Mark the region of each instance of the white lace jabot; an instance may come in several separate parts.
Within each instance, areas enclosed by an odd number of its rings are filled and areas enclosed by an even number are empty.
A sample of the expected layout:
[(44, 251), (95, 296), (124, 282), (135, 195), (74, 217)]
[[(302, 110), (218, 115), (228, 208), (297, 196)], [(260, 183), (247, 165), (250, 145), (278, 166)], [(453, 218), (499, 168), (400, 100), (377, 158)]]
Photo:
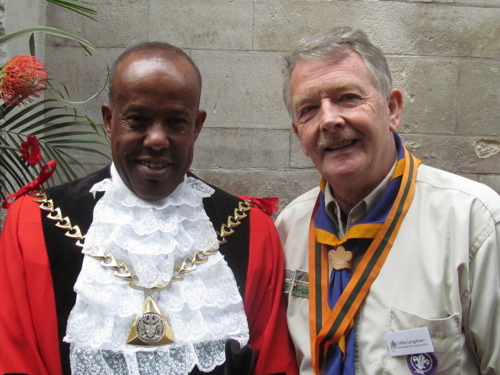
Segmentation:
[[(225, 361), (224, 346), (227, 339), (236, 339), (243, 347), (248, 341), (248, 325), (234, 275), (221, 254), (217, 252), (193, 272), (184, 275), (184, 280), (172, 283), (171, 288), (153, 292), (151, 295), (169, 323), (175, 337), (175, 343), (156, 347), (139, 347), (125, 343), (135, 317), (142, 314), (146, 293), (128, 286), (127, 282), (116, 277), (111, 270), (103, 268), (97, 259), (86, 256), (75, 286), (77, 300), (69, 317), (65, 341), (71, 343), (70, 357), (73, 374), (119, 374), (150, 375), (155, 374), (186, 375), (197, 365), (202, 372), (208, 372)], [(197, 179), (186, 176), (184, 180), (168, 198), (153, 202), (142, 200), (128, 190), (112, 164), (111, 177), (94, 185), (90, 192), (105, 191), (104, 195), (95, 205), (93, 220), (86, 237), (83, 253), (112, 254), (118, 261), (126, 264), (138, 277), (140, 284), (147, 288), (170, 283), (174, 266), (179, 266), (186, 257), (192, 257), (197, 250), (218, 249), (218, 240), (213, 226), (203, 208), (202, 199), (213, 194), (213, 189)]]

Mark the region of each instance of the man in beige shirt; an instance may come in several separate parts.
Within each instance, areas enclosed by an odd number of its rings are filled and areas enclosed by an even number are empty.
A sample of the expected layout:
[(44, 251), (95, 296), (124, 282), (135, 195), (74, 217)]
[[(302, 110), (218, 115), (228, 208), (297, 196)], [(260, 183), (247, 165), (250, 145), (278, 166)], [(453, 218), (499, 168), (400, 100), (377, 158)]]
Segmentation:
[(300, 141), (304, 154), (310, 157), (322, 177), (319, 186), (299, 197), (285, 208), (276, 222), (285, 251), (286, 278), (285, 291), (288, 295), (288, 324), (295, 347), (301, 374), (398, 374), (447, 374), (500, 374), (500, 255), (500, 199), (496, 193), (482, 184), (424, 165), (407, 151), (396, 132), (401, 122), (403, 99), (401, 91), (393, 88), (389, 69), (383, 53), (369, 41), (363, 32), (343, 27), (303, 39), (286, 58), (284, 95), (294, 131)]

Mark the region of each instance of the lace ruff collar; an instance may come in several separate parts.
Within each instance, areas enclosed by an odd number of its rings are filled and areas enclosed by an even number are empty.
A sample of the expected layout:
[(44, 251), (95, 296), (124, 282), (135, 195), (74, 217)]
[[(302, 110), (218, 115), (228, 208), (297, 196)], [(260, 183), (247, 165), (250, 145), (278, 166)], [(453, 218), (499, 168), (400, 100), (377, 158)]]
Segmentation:
[[(146, 292), (129, 287), (126, 282), (114, 276), (113, 272), (100, 266), (99, 260), (84, 256), (82, 269), (75, 285), (77, 301), (69, 317), (65, 341), (71, 343), (71, 364), (73, 374), (159, 374), (186, 375), (196, 365), (206, 373), (225, 361), (224, 348), (227, 339), (235, 339), (243, 346), (248, 342), (248, 327), (242, 301), (232, 272), (221, 254), (216, 252), (195, 271), (184, 276), (184, 280), (171, 284), (171, 288), (150, 293), (156, 303), (167, 318), (176, 340), (173, 344), (156, 347), (136, 347), (125, 343), (133, 320), (141, 314)], [(86, 237), (83, 253), (111, 254), (137, 274), (141, 285), (148, 288), (169, 283), (172, 276), (173, 268), (198, 250), (218, 249), (218, 242), (214, 228), (203, 207), (202, 199), (213, 194), (214, 190), (199, 180), (186, 176), (184, 180), (169, 197), (155, 202), (143, 201), (127, 189), (112, 164), (112, 178), (101, 181), (92, 187), (91, 192), (104, 191), (104, 195), (94, 207), (94, 218)]]

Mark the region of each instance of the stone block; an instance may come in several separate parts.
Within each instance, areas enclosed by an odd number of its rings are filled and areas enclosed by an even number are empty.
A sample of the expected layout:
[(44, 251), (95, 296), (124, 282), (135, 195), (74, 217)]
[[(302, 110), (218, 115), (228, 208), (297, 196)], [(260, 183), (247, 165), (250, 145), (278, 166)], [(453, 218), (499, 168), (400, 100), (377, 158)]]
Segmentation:
[(140, 5), (146, 7), (147, 7), (151, 0), (99, 0), (99, 4), (101, 5), (118, 6), (122, 6), (128, 4), (136, 5)]
[(285, 168), (288, 166), (288, 132), (279, 130), (239, 129), (217, 128), (208, 128), (203, 129), (196, 143), (195, 148), (194, 166), (197, 168), (220, 168), (227, 169), (250, 168), (266, 168), (270, 169)]
[(290, 130), (289, 136), (290, 142), (290, 168), (314, 168), (314, 165), (309, 157), (304, 154), (299, 140), (293, 131), (294, 130)]
[(409, 2), (424, 3), (453, 3), (457, 1), (455, 0), (414, 0), (388, 0), (391, 1)]
[(200, 106), (208, 112), (206, 127), (243, 127), (289, 129), (290, 120), (282, 100), (282, 77), (280, 63), (281, 55), (276, 53), (209, 51), (201, 51), (193, 50), (191, 56), (201, 71), (203, 79), (203, 92)]
[(500, 193), (500, 177), (499, 175), (487, 174), (481, 174), (483, 175), (479, 175), (479, 182), (483, 183), (487, 185), (497, 192), (499, 195)]
[(452, 3), (456, 5), (475, 6), (500, 7), (500, 3), (496, 0), (390, 0), (393, 1), (411, 2), (434, 3)]
[[(99, 54), (89, 55), (82, 47), (69, 47), (47, 46), (47, 53), (51, 58), (47, 60), (47, 67), (54, 85), (65, 94), (65, 98), (72, 101), (84, 101), (96, 94), (106, 84), (108, 67), (115, 58), (123, 51), (119, 48), (101, 49)], [(107, 86), (99, 96), (86, 106), (77, 108), (78, 113), (89, 117), (100, 129), (100, 137), (87, 135), (81, 138), (87, 140), (97, 140), (103, 143), (108, 143), (103, 127), (100, 106), (107, 101)], [(110, 162), (105, 157), (77, 150), (67, 150), (67, 153), (80, 162), (86, 167), (95, 164), (101, 164)], [(110, 155), (109, 147), (99, 145), (82, 143), (80, 146), (99, 150), (106, 155)], [(72, 129), (81, 131), (91, 131), (91, 127), (80, 125)], [(79, 176), (87, 174), (76, 166)], [(51, 96), (46, 94), (47, 98)]]
[(166, 41), (182, 48), (237, 50), (248, 50), (252, 48), (252, 0), (193, 0), (189, 1), (179, 0), (166, 1), (162, 0), (151, 0), (149, 8), (149, 36), (150, 40)]
[(458, 5), (481, 6), (492, 7), (500, 8), (500, 3), (496, 0), (455, 0), (455, 3)]
[(284, 1), (273, 0), (255, 3), (254, 10), (255, 17), (254, 26), (254, 48), (264, 50), (289, 50), (292, 43), (306, 35), (313, 35), (334, 26), (346, 25), (365, 30), (372, 41), (387, 54), (406, 55), (461, 56), (499, 58), (500, 54), (500, 22), (500, 8), (495, 8), (463, 6), (459, 7), (452, 4), (440, 4), (412, 3), (389, 1)]
[(491, 60), (466, 60), (460, 62), (460, 78), (458, 90), (458, 133), (466, 135), (475, 135), (500, 136), (500, 112), (497, 107), (500, 101), (500, 62)]
[(235, 195), (246, 195), (258, 197), (279, 197), (279, 210), (275, 216), (289, 203), (298, 196), (318, 185), (321, 177), (315, 169), (293, 170), (266, 170), (262, 169), (248, 170), (243, 170), (239, 169), (233, 170), (209, 169), (194, 168), (193, 170), (196, 175), (204, 180), (221, 188)]
[(408, 149), (424, 162), (432, 166), (454, 173), (462, 175), (471, 174), (491, 174), (500, 173), (500, 137), (487, 137), (489, 138), (477, 137), (454, 136), (423, 134), (400, 134), (403, 140)]
[(98, 155), (100, 154), (89, 153), (77, 150), (70, 152), (72, 156), (79, 161), (85, 160), (85, 162), (80, 164), (84, 166), (86, 173), (90, 173), (97, 168), (100, 168), (112, 162), (111, 155), (111, 151), (110, 147), (99, 146), (95, 146), (89, 145), (89, 146), (102, 152), (107, 156)]
[[(45, 25), (45, 7), (44, 2), (28, 0), (18, 0), (14, 1), (10, 0), (6, 2), (2, 1), (1, 5), (5, 12), (5, 18), (3, 23), (5, 34), (7, 34), (29, 28)], [(7, 55), (7, 60), (17, 55), (30, 55), (29, 44), (29, 35), (20, 38), (14, 39), (2, 45), (5, 50)], [(40, 60), (44, 61), (45, 51), (45, 34), (41, 33), (36, 33), (34, 37), (35, 39), (35, 54)]]
[(68, 93), (67, 98), (73, 101), (83, 101), (89, 99), (101, 89), (105, 85), (104, 90), (88, 106), (78, 108), (79, 113), (89, 116), (94, 122), (102, 123), (101, 108), (102, 103), (107, 102), (108, 98), (107, 82), (108, 70), (111, 66), (113, 61), (123, 52), (124, 48), (100, 48), (99, 53), (90, 55), (82, 47), (71, 47), (47, 46), (47, 53), (51, 58), (47, 60), (47, 67), (50, 74), (51, 78), (56, 80), (55, 87), (62, 88), (57, 82), (60, 82), (66, 89)]
[[(48, 6), (47, 19), (48, 26), (55, 27), (71, 33), (86, 39), (95, 46), (100, 47), (127, 47), (148, 40), (148, 8), (145, 2), (130, 2), (128, 1), (104, 5), (100, 4), (93, 7), (99, 12), (95, 17), (96, 21), (83, 16), (76, 13), (65, 10), (60, 7), (52, 5)], [(72, 46), (79, 45), (69, 39), (53, 36), (47, 36), (47, 43), (55, 45)]]
[(457, 60), (446, 58), (404, 57), (389, 57), (388, 61), (392, 74), (394, 87), (401, 89), (404, 98), (402, 123), (399, 130), (401, 132), (436, 133), (451, 134), (455, 132), (456, 120), (457, 87), (459, 74), (459, 64)]

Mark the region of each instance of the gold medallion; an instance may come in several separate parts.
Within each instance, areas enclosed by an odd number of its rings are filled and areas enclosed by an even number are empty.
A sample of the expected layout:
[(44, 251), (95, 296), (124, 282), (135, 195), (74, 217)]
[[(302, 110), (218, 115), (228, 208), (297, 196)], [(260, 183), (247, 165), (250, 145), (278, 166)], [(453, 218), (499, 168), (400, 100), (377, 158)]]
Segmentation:
[(333, 249), (328, 252), (328, 256), (330, 265), (333, 269), (337, 270), (347, 269), (351, 269), (352, 252), (348, 251), (347, 252), (343, 246), (339, 246), (335, 249)]
[(170, 327), (165, 318), (151, 297), (149, 295), (144, 303), (142, 316), (137, 316), (132, 326), (127, 340), (127, 344), (139, 346), (160, 346), (169, 344), (174, 342), (175, 339)]

